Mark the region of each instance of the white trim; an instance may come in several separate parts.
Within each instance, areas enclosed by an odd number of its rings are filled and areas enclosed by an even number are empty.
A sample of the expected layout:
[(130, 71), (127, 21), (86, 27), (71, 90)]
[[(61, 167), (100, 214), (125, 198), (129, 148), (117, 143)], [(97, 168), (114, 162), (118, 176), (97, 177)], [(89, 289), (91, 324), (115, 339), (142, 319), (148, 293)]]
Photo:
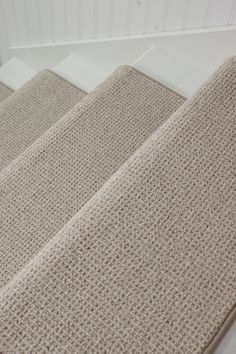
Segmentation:
[(37, 71), (33, 69), (19, 60), (15, 58), (13, 58), (10, 60), (0, 68), (0, 82), (4, 84), (13, 90), (17, 90), (18, 89), (25, 83), (35, 75), (36, 75)]
[(54, 42), (27, 45), (11, 46), (7, 50), (38, 48), (42, 48), (64, 46), (74, 45), (79, 44), (102, 43), (118, 41), (122, 40), (126, 41), (134, 39), (147, 39), (158, 38), (178, 36), (185, 36), (193, 34), (213, 33), (217, 32), (228, 31), (232, 31), (236, 30), (236, 25), (232, 25), (228, 26), (197, 29), (186, 30), (174, 31), (170, 31), (154, 33), (145, 33), (143, 34), (115, 37), (99, 38), (74, 41)]
[(85, 92), (89, 92), (93, 90), (109, 73), (98, 65), (95, 64), (88, 60), (86, 60), (82, 57), (72, 52), (69, 56), (52, 69), (53, 71), (62, 77), (74, 84)]
[(235, 354), (236, 342), (236, 321), (235, 321), (227, 332), (222, 340), (215, 351), (214, 354)]
[(210, 74), (199, 67), (183, 59), (162, 47), (156, 45), (152, 45), (148, 50), (143, 53), (132, 65), (139, 70), (163, 84), (186, 98), (192, 96), (195, 92), (208, 78)]
[(116, 69), (119, 65), (132, 63), (139, 57), (153, 44), (161, 46), (179, 57), (199, 67), (208, 72), (212, 72), (227, 58), (236, 54), (236, 27), (230, 27), (223, 30), (219, 28), (215, 30), (188, 31), (165, 33), (157, 35), (143, 35), (121, 39), (108, 38), (104, 40), (87, 40), (54, 44), (13, 47), (8, 49), (8, 58), (16, 57), (38, 70), (48, 68), (52, 69), (60, 62), (73, 52), (94, 64), (110, 72)]

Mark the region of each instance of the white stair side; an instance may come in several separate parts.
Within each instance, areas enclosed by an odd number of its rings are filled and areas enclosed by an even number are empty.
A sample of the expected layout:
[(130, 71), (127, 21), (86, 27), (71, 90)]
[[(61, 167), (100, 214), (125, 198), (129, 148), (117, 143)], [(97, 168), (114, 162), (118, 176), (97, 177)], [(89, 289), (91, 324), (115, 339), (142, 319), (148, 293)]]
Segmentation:
[(110, 71), (106, 70), (100, 66), (93, 62), (82, 57), (72, 52), (69, 56), (52, 69), (53, 71), (59, 75), (77, 86), (86, 92), (89, 92), (96, 88), (97, 85), (107, 77), (110, 73)]
[(170, 51), (161, 46), (151, 45), (133, 64), (134, 67), (151, 77), (157, 80), (163, 84), (186, 98), (192, 96), (195, 91), (206, 81), (210, 74), (194, 64), (190, 62), (179, 57)]
[(7, 62), (2, 66), (0, 68), (0, 82), (12, 89), (15, 90), (19, 89), (20, 87), (38, 73), (37, 72), (37, 71), (24, 63), (20, 60), (16, 58), (13, 58)]
[(219, 345), (215, 351), (214, 354), (235, 354), (236, 342), (236, 320), (227, 332)]

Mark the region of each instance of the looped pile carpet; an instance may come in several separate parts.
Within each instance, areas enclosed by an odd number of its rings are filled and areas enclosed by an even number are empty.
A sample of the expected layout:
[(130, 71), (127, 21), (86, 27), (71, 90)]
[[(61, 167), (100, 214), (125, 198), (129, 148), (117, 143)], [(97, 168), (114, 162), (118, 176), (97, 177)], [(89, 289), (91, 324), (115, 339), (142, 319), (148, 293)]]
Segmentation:
[(162, 123), (184, 102), (184, 98), (134, 69), (130, 67), (122, 67), (116, 71), (92, 93), (88, 95), (70, 111), (6, 168), (0, 176), (0, 286), (5, 285), (38, 251), (42, 246), (62, 228), (65, 224), (93, 195), (120, 166), (145, 140)]
[(210, 353), (226, 328), (226, 323), (235, 318), (236, 288), (236, 125), (236, 57), (226, 62), (194, 96), (185, 102), (184, 98), (130, 67), (121, 67), (94, 91), (86, 96), (69, 112), (55, 124), (0, 174), (0, 351), (7, 353), (134, 353), (186, 354)]
[(73, 85), (49, 70), (44, 70), (36, 76), (14, 93), (4, 102), (0, 106), (0, 171), (6, 167), (50, 127), (84, 97), (85, 93)]
[(13, 93), (13, 90), (12, 90), (8, 87), (5, 85), (1, 83), (0, 84), (0, 103), (2, 102), (7, 98)]

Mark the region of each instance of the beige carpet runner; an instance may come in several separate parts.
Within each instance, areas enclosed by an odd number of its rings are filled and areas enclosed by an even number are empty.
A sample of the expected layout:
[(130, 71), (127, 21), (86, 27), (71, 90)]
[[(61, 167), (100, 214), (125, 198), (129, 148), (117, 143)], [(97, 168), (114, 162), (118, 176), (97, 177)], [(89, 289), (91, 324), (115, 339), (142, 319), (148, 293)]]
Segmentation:
[(13, 90), (12, 90), (5, 85), (1, 83), (0, 84), (0, 103), (4, 101), (7, 98), (13, 93)]
[(81, 90), (49, 70), (45, 70), (37, 75), (8, 98), (8, 100), (0, 104), (0, 171), (7, 166), (51, 126), (75, 105), (85, 94)]
[[(0, 349), (6, 353), (136, 353), (185, 354), (206, 353), (236, 302), (236, 217), (236, 161), (235, 157), (236, 145), (236, 57), (226, 63), (196, 95), (188, 101), (150, 137), (140, 149), (128, 160), (69, 222), (0, 292)], [(1, 263), (3, 285), (16, 272), (15, 263), (19, 255), (18, 270), (40, 245), (37, 241), (40, 233), (43, 242), (55, 232), (61, 222), (54, 223), (54, 219), (66, 220), (65, 211), (78, 209), (156, 125), (184, 100), (130, 68), (121, 68), (93, 94), (88, 96), (61, 124), (45, 138), (45, 144), (30, 161), (30, 167), (21, 159), (2, 178), (1, 196), (6, 208), (1, 213), (3, 239)], [(45, 229), (39, 230), (39, 225), (45, 223)], [(44, 191), (38, 186), (44, 183)], [(21, 182), (16, 177), (22, 174)], [(47, 166), (52, 165), (49, 172)]]
[[(235, 319), (236, 287), (236, 58), (232, 58), (223, 65), (193, 98), (184, 103), (185, 99), (131, 67), (121, 67), (94, 91), (85, 97), (68, 113), (43, 134), (48, 127), (30, 142), (30, 129), (23, 130), (28, 142), (25, 147), (36, 141), (4, 169), (0, 175), (0, 353), (114, 353), (201, 354), (211, 353), (231, 320)], [(15, 134), (20, 131), (16, 127), (12, 132), (12, 142)]]
[(185, 101), (182, 97), (131, 67), (121, 67), (92, 93), (88, 95), (76, 106), (33, 144), (0, 175), (0, 286), (5, 285), (38, 251), (50, 238), (54, 236), (75, 213), (80, 209), (119, 167), (165, 119), (171, 115)]

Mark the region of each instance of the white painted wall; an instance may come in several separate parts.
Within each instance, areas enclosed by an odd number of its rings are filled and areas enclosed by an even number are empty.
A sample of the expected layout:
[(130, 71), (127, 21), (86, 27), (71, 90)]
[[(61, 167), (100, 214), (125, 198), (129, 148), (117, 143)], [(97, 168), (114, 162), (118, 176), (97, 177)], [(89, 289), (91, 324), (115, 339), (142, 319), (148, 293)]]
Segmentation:
[(221, 26), (228, 26), (236, 24), (236, 0), (0, 0), (0, 50), (4, 61), (6, 57), (6, 48), (16, 46), (75, 41), (89, 39), (107, 38), (159, 32), (193, 29), (197, 29)]

